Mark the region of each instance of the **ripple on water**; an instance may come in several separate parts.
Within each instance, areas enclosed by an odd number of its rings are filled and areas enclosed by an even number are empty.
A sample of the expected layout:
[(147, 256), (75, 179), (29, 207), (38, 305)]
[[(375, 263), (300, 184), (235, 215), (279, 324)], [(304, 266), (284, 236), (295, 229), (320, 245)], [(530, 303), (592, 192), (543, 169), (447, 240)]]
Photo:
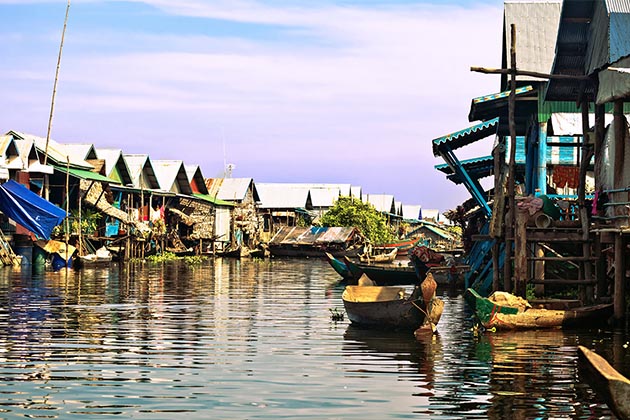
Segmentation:
[(360, 330), (347, 321), (332, 322), (330, 309), (343, 310), (337, 274), (322, 260), (239, 261), (215, 259), (193, 267), (178, 263), (137, 265), (71, 272), (66, 276), (56, 272), (34, 277), (10, 270), (0, 271), (0, 411), (9, 417), (96, 418), (146, 418), (305, 419), (496, 418), (588, 418), (609, 415), (609, 411), (577, 375), (575, 347), (581, 342), (608, 344), (625, 340), (610, 333), (579, 334), (559, 331), (487, 334), (474, 337), (470, 315), (460, 293), (442, 293), (446, 304), (438, 335), (417, 339), (408, 333)]

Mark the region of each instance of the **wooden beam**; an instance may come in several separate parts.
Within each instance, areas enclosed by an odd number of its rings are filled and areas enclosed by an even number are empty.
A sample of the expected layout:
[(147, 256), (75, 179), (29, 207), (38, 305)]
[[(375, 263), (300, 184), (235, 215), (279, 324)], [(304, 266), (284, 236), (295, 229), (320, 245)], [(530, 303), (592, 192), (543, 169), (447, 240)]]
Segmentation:
[(590, 79), (590, 77), (585, 75), (578, 75), (556, 74), (541, 73), (532, 71), (520, 70), (517, 69), (513, 71), (514, 65), (510, 68), (506, 69), (502, 69), (479, 67), (472, 66), (470, 71), (477, 72), (487, 74), (504, 74), (508, 75), (514, 73), (520, 76), (529, 76), (544, 79), (569, 80), (580, 81), (586, 81)]

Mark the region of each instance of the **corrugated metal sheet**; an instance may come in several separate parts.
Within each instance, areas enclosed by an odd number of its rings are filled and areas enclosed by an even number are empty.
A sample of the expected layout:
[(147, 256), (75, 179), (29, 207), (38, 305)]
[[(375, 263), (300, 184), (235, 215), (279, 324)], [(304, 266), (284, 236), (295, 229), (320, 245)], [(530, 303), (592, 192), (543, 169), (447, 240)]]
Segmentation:
[[(561, 1), (557, 1), (505, 1), (504, 6), (504, 29), (503, 62), (504, 68), (508, 68), (510, 63), (511, 33), (511, 24), (515, 24), (516, 34), (517, 68), (530, 71), (544, 73), (549, 73), (553, 63), (555, 54), (555, 45), (557, 37), (561, 11)], [(545, 80), (529, 76), (519, 75), (516, 80), (523, 81), (543, 81)], [(507, 87), (507, 76), (502, 77), (502, 86)]]
[[(482, 157), (459, 161), (469, 175), (471, 179), (480, 179), (492, 175), (494, 171), (494, 158), (491, 156)], [(456, 184), (460, 184), (464, 182), (464, 180), (452, 170), (448, 164), (442, 164), (434, 166), (436, 167), (434, 168), (446, 174), (449, 180)]]
[(340, 188), (334, 187), (332, 188), (311, 188), (310, 191), (311, 201), (314, 208), (329, 208), (333, 206), (338, 199), (341, 194)]
[(395, 214), (395, 201), (393, 195), (385, 194), (366, 194), (366, 202), (374, 206), (377, 211), (390, 214)]
[[(83, 159), (77, 159), (70, 155), (70, 151), (68, 150), (62, 145), (51, 138), (48, 143), (48, 159), (60, 165), (66, 165), (69, 157), (70, 159), (70, 165), (78, 169), (91, 170), (95, 168)], [(38, 152), (43, 156), (46, 150), (46, 138), (39, 137), (34, 135), (14, 131), (10, 131), (8, 134), (13, 136), (18, 139), (31, 140)]]
[(61, 144), (69, 154), (71, 161), (77, 161), (84, 160), (97, 159), (97, 155), (93, 145), (84, 143), (81, 144), (77, 143), (65, 143)]
[(421, 219), (422, 206), (420, 205), (407, 205), (403, 204), (402, 207), (402, 215), (403, 219), (408, 220), (417, 220)]
[(183, 161), (179, 160), (154, 160), (152, 163), (155, 174), (160, 185), (163, 190), (184, 194), (191, 195), (192, 191), (188, 177), (184, 167)]
[(309, 188), (305, 187), (301, 184), (277, 183), (257, 183), (256, 186), (260, 199), (260, 203), (259, 208), (264, 209), (281, 209), (310, 208), (310, 201)]
[[(570, 145), (573, 145), (577, 143), (577, 138), (572, 136), (547, 136), (547, 143), (563, 143), (569, 146), (548, 146), (547, 148), (546, 159), (548, 164), (573, 165), (578, 165), (577, 154), (578, 148)], [(526, 160), (525, 141), (525, 137), (521, 136), (517, 136), (516, 141), (516, 147), (515, 162), (518, 164), (525, 164)], [(509, 161), (509, 143), (507, 143), (506, 152), (506, 157)]]
[(243, 201), (246, 197), (249, 188), (253, 182), (253, 178), (225, 178), (221, 182), (217, 192), (217, 198), (228, 201)]
[(137, 188), (160, 189), (160, 185), (155, 173), (149, 156), (145, 154), (124, 154), (123, 156), (129, 169), (133, 184)]
[[(483, 121), (500, 116), (507, 108), (507, 103), (509, 98), (510, 90), (475, 98), (472, 101), (468, 117), (470, 121)], [(528, 85), (516, 89), (515, 93), (517, 97), (529, 95), (536, 92), (532, 86)]]
[(123, 185), (133, 184), (133, 180), (130, 171), (121, 149), (102, 149), (98, 148), (96, 149), (97, 158), (105, 161), (105, 172), (108, 177), (119, 178)]
[(477, 124), (465, 129), (437, 138), (432, 141), (433, 147), (433, 152), (435, 156), (439, 156), (441, 152), (447, 151), (445, 150), (440, 150), (445, 147), (451, 150), (455, 150), (459, 148), (487, 137), (496, 133), (499, 123), (499, 118), (494, 118), (494, 119), (481, 123)]
[(626, 0), (603, 0), (595, 3), (592, 20), (589, 29), (588, 47), (585, 58), (586, 68), (586, 74), (591, 74), (597, 70), (606, 67), (620, 59), (630, 55), (630, 1)]
[[(201, 169), (199, 165), (184, 165), (185, 172), (187, 176), (189, 184), (191, 185), (191, 191), (192, 189), (192, 184), (196, 184), (195, 185), (198, 190), (198, 193), (203, 194), (207, 194), (208, 192), (203, 175)], [(191, 192), (197, 192), (196, 190)]]
[(350, 240), (357, 231), (355, 228), (347, 227), (282, 227), (269, 242), (272, 245), (314, 245), (337, 244), (341, 244)]

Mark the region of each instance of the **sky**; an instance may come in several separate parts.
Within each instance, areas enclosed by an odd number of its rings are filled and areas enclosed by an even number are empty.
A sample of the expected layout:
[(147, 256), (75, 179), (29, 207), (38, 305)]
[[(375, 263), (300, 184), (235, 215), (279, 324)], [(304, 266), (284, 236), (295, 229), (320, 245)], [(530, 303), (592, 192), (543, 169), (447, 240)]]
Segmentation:
[[(472, 98), (500, 91), (500, 76), (470, 72), (470, 66), (501, 67), (503, 0), (424, 1), (420, 0), (116, 0), (73, 0), (70, 7), (60, 66), (50, 138), (62, 143), (92, 143), (97, 148), (120, 148), (125, 153), (147, 153), (151, 159), (178, 159), (189, 165), (199, 165), (206, 178), (224, 176), (226, 163), (232, 165), (231, 177), (251, 177), (256, 182), (344, 183), (361, 186), (364, 194), (393, 194), (397, 201), (443, 211), (453, 208), (470, 197), (466, 189), (447, 180), (434, 166), (445, 162), (433, 156), (431, 140), (474, 124), (467, 119)], [(0, 0), (0, 15), (5, 23), (0, 28), (0, 90), (5, 101), (0, 114), (0, 133), (13, 130), (46, 137), (51, 107), (51, 100), (67, 0)], [(460, 159), (491, 155), (491, 138), (456, 151)]]

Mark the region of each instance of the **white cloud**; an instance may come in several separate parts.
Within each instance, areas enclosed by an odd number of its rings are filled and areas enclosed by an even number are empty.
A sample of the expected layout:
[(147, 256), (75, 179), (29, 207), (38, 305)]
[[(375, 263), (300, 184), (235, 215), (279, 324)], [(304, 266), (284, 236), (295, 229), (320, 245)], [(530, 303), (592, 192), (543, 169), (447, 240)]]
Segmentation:
[[(185, 126), (186, 135), (177, 146), (192, 149), (218, 132), (217, 126), (226, 127), (236, 162), (265, 159), (270, 162), (295, 158), (298, 150), (308, 151), (323, 162), (337, 148), (346, 156), (374, 165), (381, 159), (397, 160), (412, 179), (423, 173), (432, 184), (449, 182), (431, 167), (437, 162), (431, 154), (430, 139), (465, 127), (471, 98), (498, 90), (499, 77), (470, 73), (470, 65), (497, 67), (500, 62), (502, 6), (473, 8), (422, 5), (370, 8), (330, 6), (270, 7), (261, 2), (146, 1), (141, 2), (172, 14), (281, 26), (282, 37), (266, 41), (248, 36), (214, 37), (205, 35), (147, 34), (134, 29), (78, 33), (70, 28), (62, 64), (56, 120), (59, 128), (68, 127), (68, 137), (86, 136), (91, 127), (83, 125), (81, 115), (86, 113), (105, 122), (124, 120), (128, 124), (151, 121), (150, 125), (136, 126), (131, 130), (141, 139), (144, 133), (155, 147), (155, 138)], [(28, 92), (23, 87), (35, 80), (52, 80), (50, 67), (22, 65), (18, 68), (0, 70), (0, 88)], [(92, 132), (95, 142), (112, 140), (111, 133)], [(304, 171), (322, 171), (321, 164), (304, 164)], [(33, 96), (37, 101), (49, 94), (50, 86)], [(375, 175), (367, 172), (363, 188), (369, 192), (369, 176)], [(489, 151), (470, 149), (473, 155), (486, 155)], [(340, 164), (340, 157), (328, 158), (332, 164)], [(8, 116), (1, 116), (0, 123), (11, 122)], [(83, 50), (87, 44), (95, 48), (90, 52)], [(398, 179), (391, 188), (401, 188)], [(467, 198), (464, 190), (458, 200)], [(247, 155), (256, 149), (255, 158)]]

